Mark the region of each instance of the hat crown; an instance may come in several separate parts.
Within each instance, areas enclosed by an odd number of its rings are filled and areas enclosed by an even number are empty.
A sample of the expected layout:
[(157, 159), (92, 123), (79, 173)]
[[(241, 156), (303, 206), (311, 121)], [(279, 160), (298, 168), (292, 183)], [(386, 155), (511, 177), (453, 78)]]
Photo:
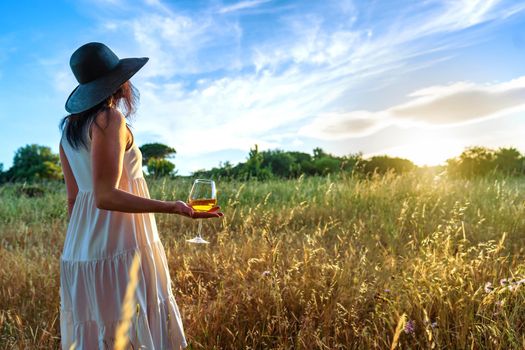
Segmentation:
[(120, 60), (112, 50), (102, 43), (92, 42), (79, 47), (72, 55), (70, 59), (70, 66), (73, 73), (79, 84), (84, 84), (103, 76), (113, 69), (119, 64)]

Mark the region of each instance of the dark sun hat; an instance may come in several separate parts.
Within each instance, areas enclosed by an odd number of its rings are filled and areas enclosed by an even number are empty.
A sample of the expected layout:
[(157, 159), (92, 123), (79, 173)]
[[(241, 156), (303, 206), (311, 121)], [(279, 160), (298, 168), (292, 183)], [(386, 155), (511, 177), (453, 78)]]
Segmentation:
[(72, 114), (85, 111), (97, 105), (113, 94), (124, 83), (128, 80), (141, 68), (145, 65), (149, 58), (145, 57), (141, 58), (129, 58), (119, 59), (106, 45), (96, 42), (92, 42), (79, 47), (72, 55), (70, 59), (70, 66), (73, 73), (79, 84), (73, 91), (68, 98), (65, 105), (66, 111)]

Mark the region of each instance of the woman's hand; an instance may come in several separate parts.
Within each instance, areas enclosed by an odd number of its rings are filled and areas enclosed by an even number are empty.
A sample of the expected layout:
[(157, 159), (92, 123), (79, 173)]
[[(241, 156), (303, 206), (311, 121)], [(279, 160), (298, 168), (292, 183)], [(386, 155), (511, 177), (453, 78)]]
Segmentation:
[(219, 211), (220, 206), (213, 207), (210, 211), (206, 212), (199, 212), (194, 210), (193, 208), (183, 201), (179, 200), (173, 202), (169, 202), (172, 209), (172, 212), (181, 215), (189, 217), (196, 219), (209, 218), (218, 217), (222, 217), (223, 213)]

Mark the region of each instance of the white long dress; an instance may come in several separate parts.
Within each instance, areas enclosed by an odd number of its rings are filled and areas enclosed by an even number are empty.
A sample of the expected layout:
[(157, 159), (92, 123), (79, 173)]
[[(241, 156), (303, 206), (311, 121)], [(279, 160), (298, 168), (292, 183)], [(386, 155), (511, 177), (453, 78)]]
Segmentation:
[[(119, 323), (121, 308), (127, 286), (130, 266), (136, 251), (140, 253), (141, 260), (138, 283), (135, 294), (135, 310), (129, 334), (129, 348), (154, 350), (177, 349), (187, 346), (179, 310), (171, 290), (171, 284), (165, 252), (158, 235), (155, 219), (153, 213), (128, 213), (98, 209), (95, 204), (93, 192), (92, 169), (90, 152), (84, 148), (73, 149), (63, 133), (61, 143), (77, 183), (79, 190), (68, 226), (60, 263), (60, 324), (62, 349), (69, 349), (74, 342), (76, 350), (113, 349), (115, 331)], [(134, 142), (132, 147), (125, 152), (119, 188), (139, 196), (149, 198), (149, 193), (142, 169), (142, 154)]]

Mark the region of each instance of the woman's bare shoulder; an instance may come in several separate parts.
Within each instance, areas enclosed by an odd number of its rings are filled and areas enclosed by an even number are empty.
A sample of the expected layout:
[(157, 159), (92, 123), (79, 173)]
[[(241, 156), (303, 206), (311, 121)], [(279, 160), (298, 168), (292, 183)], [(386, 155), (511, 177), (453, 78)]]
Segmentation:
[(95, 123), (102, 129), (106, 129), (110, 127), (118, 129), (125, 125), (126, 125), (126, 120), (124, 116), (118, 109), (112, 108), (106, 108), (99, 112), (95, 118)]

